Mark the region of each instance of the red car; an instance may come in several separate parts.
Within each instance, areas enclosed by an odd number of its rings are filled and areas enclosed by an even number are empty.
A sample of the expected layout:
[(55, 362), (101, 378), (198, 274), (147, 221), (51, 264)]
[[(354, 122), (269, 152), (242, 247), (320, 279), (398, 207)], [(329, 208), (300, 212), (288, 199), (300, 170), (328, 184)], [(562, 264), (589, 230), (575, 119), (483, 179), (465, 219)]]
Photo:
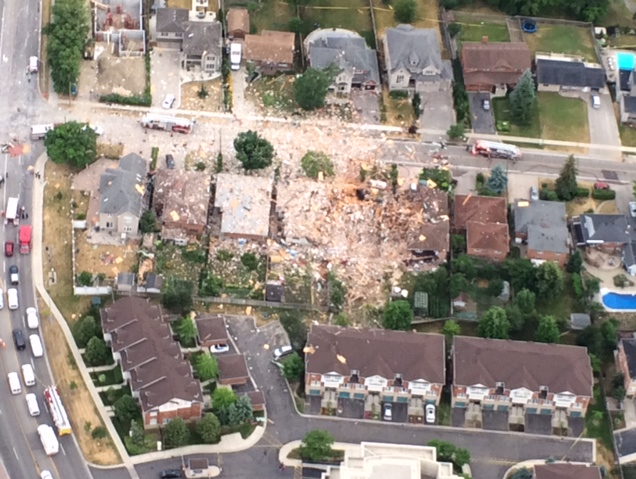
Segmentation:
[(6, 257), (10, 257), (13, 256), (14, 252), (14, 242), (10, 241), (6, 241), (4, 247), (5, 255)]
[(610, 188), (610, 187), (607, 183), (603, 182), (597, 182), (595, 183), (594, 184), (594, 189), (601, 190), (609, 190)]

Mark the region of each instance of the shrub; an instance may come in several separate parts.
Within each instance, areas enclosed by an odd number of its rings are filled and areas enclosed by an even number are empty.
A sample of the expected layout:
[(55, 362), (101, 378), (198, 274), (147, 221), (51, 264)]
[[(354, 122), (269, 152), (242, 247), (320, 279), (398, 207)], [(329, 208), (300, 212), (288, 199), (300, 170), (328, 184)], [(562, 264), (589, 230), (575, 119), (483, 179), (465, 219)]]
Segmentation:
[(461, 25), (458, 23), (453, 23), (448, 26), (448, 31), (451, 37), (455, 37), (457, 35), (461, 32)]
[(476, 176), (476, 183), (481, 186), (485, 183), (486, 179), (485, 180), (485, 176), (482, 172), (478, 172)]
[(404, 99), (408, 98), (408, 91), (402, 90), (394, 90), (389, 93), (390, 98), (395, 99)]
[(99, 96), (99, 102), (104, 103), (113, 103), (132, 106), (143, 106), (148, 107), (152, 105), (152, 100), (151, 96), (144, 93), (143, 95), (134, 95), (128, 96), (115, 93), (103, 95)]
[(107, 437), (108, 433), (105, 427), (101, 426), (98, 426), (93, 429), (91, 433), (91, 437), (94, 439), (102, 439)]
[(555, 191), (547, 189), (542, 189), (540, 193), (540, 197), (542, 200), (551, 201), (559, 201), (558, 195)]
[(590, 191), (590, 189), (582, 187), (577, 187), (576, 196), (577, 197), (581, 198), (585, 198), (589, 197)]
[(613, 190), (609, 190), (595, 189), (592, 192), (592, 198), (596, 200), (611, 200), (615, 199), (617, 193)]

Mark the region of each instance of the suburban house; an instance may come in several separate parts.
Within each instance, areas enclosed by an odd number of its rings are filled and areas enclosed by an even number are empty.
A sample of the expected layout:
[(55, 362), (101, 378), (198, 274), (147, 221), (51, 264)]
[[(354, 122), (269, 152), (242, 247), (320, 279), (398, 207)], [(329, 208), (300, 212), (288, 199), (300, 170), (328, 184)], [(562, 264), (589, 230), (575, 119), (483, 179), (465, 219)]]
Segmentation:
[(179, 344), (174, 341), (170, 327), (162, 312), (161, 306), (139, 297), (124, 297), (100, 311), (104, 340), (111, 346), (114, 358), (120, 365), (125, 379), (130, 386), (132, 394), (140, 403), (145, 427), (150, 428), (160, 427), (177, 417), (187, 420), (197, 420), (201, 418), (203, 403), (200, 383), (194, 379), (189, 362), (183, 358)]
[(221, 216), (220, 236), (227, 237), (260, 240), (267, 238), (269, 231), (269, 217), (271, 206), (271, 199), (273, 180), (269, 178), (222, 173), (217, 175), (214, 205), (214, 214)]
[(609, 252), (623, 250), (624, 246), (631, 242), (631, 226), (624, 215), (618, 214), (583, 214), (573, 219), (572, 230), (577, 246), (590, 247), (597, 248)]
[(372, 479), (393, 477), (403, 479), (462, 479), (454, 473), (453, 463), (437, 462), (437, 449), (431, 446), (362, 442), (359, 449), (352, 447), (346, 449), (343, 462), (339, 465), (334, 466), (330, 465), (322, 472), (321, 479)]
[(632, 338), (622, 338), (619, 343), (616, 354), (616, 362), (617, 370), (623, 374), (624, 380), (624, 387), (627, 397), (632, 398), (636, 396), (636, 339)]
[(282, 72), (289, 71), (294, 69), (294, 61), (295, 33), (289, 32), (263, 30), (260, 34), (256, 35), (249, 34), (245, 36), (244, 47), (244, 57), (246, 61), (252, 63), (260, 73), (267, 75), (273, 75)]
[(453, 227), (455, 231), (466, 235), (467, 254), (497, 261), (502, 261), (508, 256), (510, 239), (507, 218), (507, 208), (506, 199), (502, 197), (492, 197), (473, 195), (456, 195), (454, 202), (454, 220)]
[(139, 231), (139, 221), (142, 213), (145, 188), (144, 184), (148, 166), (146, 160), (133, 152), (120, 159), (117, 169), (107, 168), (100, 178), (99, 192), (100, 196), (98, 224), (100, 230), (124, 236), (136, 236)]
[(197, 339), (199, 345), (203, 348), (207, 349), (211, 346), (228, 343), (228, 336), (224, 317), (219, 315), (205, 314), (205, 313), (197, 316), (195, 322), (198, 333)]
[(516, 200), (513, 206), (515, 243), (526, 245), (525, 251), (526, 257), (536, 262), (547, 261), (553, 261), (564, 267), (570, 251), (570, 243), (567, 225), (567, 215), (564, 203), (558, 202), (538, 200), (533, 201), (525, 200)]
[(182, 43), (185, 31), (185, 25), (189, 18), (189, 10), (181, 8), (159, 8), (156, 12), (156, 39), (160, 42), (177, 42)]
[(388, 72), (387, 72), (389, 91), (404, 90), (419, 92), (432, 92), (451, 89), (453, 78), (452, 66), (449, 60), (442, 60), (438, 40), (437, 29), (419, 29), (407, 24), (401, 24), (394, 28), (386, 28), (383, 42), (385, 62)]
[(507, 91), (515, 86), (521, 76), (526, 70), (530, 70), (532, 65), (530, 48), (523, 42), (490, 42), (486, 37), (480, 42), (462, 42), (461, 59), (464, 81), (467, 91), (489, 92), (495, 96), (504, 96)]
[(413, 199), (421, 208), (422, 212), (421, 220), (413, 222), (413, 226), (406, 234), (410, 257), (405, 259), (405, 264), (416, 269), (424, 263), (438, 265), (446, 261), (449, 249), (450, 239), (450, 229), (448, 195), (445, 191), (419, 184), (412, 193)]
[(552, 464), (535, 464), (533, 468), (534, 470), (533, 479), (601, 479), (605, 476), (601, 472), (601, 466), (581, 464), (563, 463), (554, 463)]
[(309, 333), (305, 350), (305, 387), (310, 403), (317, 406), (314, 410), (322, 413), (351, 406), (359, 411), (361, 416), (370, 418), (383, 408), (384, 404), (391, 403), (395, 409), (401, 408), (405, 419), (414, 422), (423, 422), (425, 404), (438, 404), (445, 381), (445, 341), (442, 335), (371, 329), (346, 328), (314, 324)]
[(154, 178), (153, 207), (161, 225), (161, 240), (170, 241), (183, 246), (193, 239), (199, 238), (203, 233), (208, 221), (208, 210), (210, 199), (210, 175), (204, 172), (188, 171), (181, 169), (159, 169)]
[(551, 55), (537, 54), (535, 58), (537, 86), (538, 91), (549, 91), (553, 92), (568, 91), (575, 91), (579, 90), (586, 91), (592, 90), (601, 91), (607, 91), (606, 86), (606, 74), (605, 70), (601, 65), (597, 64), (588, 63), (579, 57), (574, 57), (563, 55)]
[(217, 21), (192, 21), (186, 23), (182, 45), (182, 52), (181, 65), (183, 69), (189, 70), (193, 68), (198, 68), (207, 73), (218, 73), (221, 71), (222, 57), (222, 43), (223, 41), (221, 24)]
[(250, 22), (248, 9), (243, 8), (229, 8), (226, 16), (227, 28), (227, 36), (229, 40), (234, 41), (244, 39), (247, 34), (249, 34), (250, 28)]
[(330, 87), (331, 91), (346, 95), (350, 93), (352, 88), (367, 90), (374, 90), (381, 87), (376, 51), (367, 46), (365, 39), (357, 33), (352, 31), (333, 28), (335, 29), (317, 29), (310, 33), (303, 42), (309, 66), (314, 68), (325, 69), (332, 67), (336, 68), (337, 73)]
[(252, 406), (253, 411), (257, 412), (261, 412), (265, 410), (265, 396), (261, 390), (257, 390), (251, 391), (243, 394), (248, 397)]
[(619, 102), (620, 110), (620, 119), (621, 123), (632, 125), (636, 124), (636, 83), (634, 78), (635, 74), (634, 70), (621, 70), (619, 72), (619, 81), (620, 87), (616, 90), (617, 101)]
[(457, 426), (481, 424), (483, 428), (490, 429), (505, 418), (505, 424), (514, 429), (541, 434), (552, 434), (553, 429), (574, 431), (576, 436), (583, 431), (583, 420), (592, 395), (593, 377), (589, 356), (586, 347), (457, 336), (453, 340), (452, 352), (453, 378), (451, 407), (465, 410), (465, 423)]
[(245, 357), (241, 354), (226, 354), (217, 355), (218, 371), (219, 369), (218, 380), (219, 384), (229, 386), (239, 386), (247, 384), (249, 377)]

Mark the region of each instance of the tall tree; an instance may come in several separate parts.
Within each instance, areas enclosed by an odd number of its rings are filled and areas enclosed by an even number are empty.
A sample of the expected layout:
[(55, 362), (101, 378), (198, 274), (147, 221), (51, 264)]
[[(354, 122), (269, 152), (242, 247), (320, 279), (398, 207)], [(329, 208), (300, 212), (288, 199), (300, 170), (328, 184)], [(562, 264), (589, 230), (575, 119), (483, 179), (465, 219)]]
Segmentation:
[(205, 444), (212, 444), (216, 443), (220, 440), (221, 434), (221, 425), (218, 418), (214, 414), (210, 413), (206, 413), (201, 420), (197, 423), (197, 431), (199, 435)]
[(283, 359), (282, 363), (283, 365), (283, 376), (289, 381), (298, 381), (304, 377), (304, 363), (302, 359), (296, 352)]
[(506, 339), (509, 337), (510, 325), (504, 309), (498, 306), (493, 306), (485, 312), (480, 320), (478, 328), (478, 333), (482, 338)]
[(301, 158), (301, 167), (307, 176), (314, 179), (318, 178), (321, 172), (325, 176), (334, 176), (334, 166), (332, 161), (329, 156), (322, 152), (310, 150)]
[(558, 197), (563, 201), (569, 201), (576, 197), (577, 189), (577, 178), (578, 170), (576, 164), (576, 158), (571, 154), (566, 160), (556, 181), (555, 187)]
[(294, 84), (294, 92), (296, 103), (304, 110), (310, 111), (320, 108), (324, 106), (327, 93), (333, 77), (331, 71), (313, 68), (308, 68), (304, 73), (295, 79)]
[(511, 112), (513, 117), (516, 122), (522, 125), (526, 125), (530, 123), (532, 116), (536, 97), (534, 80), (533, 79), (530, 70), (526, 70), (522, 75), (519, 80), (513, 91), (510, 93), (509, 100)]
[(551, 299), (557, 297), (563, 289), (564, 283), (563, 273), (557, 264), (551, 261), (546, 261), (536, 268), (536, 283), (538, 296), (544, 299)]
[(72, 327), (72, 332), (78, 348), (85, 348), (91, 338), (101, 336), (102, 331), (100, 326), (93, 316), (82, 316)]
[(461, 329), (458, 323), (454, 320), (447, 320), (444, 324), (442, 332), (446, 337), (450, 339), (457, 335), (461, 334)]
[(298, 311), (294, 310), (289, 310), (287, 311), (282, 311), (279, 315), (279, 320), (289, 338), (292, 347), (296, 350), (301, 350), (305, 345), (307, 338), (307, 327)]
[(313, 461), (323, 461), (330, 458), (333, 454), (332, 446), (334, 442), (334, 438), (328, 431), (322, 430), (312, 430), (306, 434), (299, 449), (299, 452), (302, 459)]
[(96, 143), (97, 135), (92, 128), (87, 128), (85, 123), (71, 122), (67, 122), (56, 126), (55, 128), (47, 132), (44, 143), (47, 150), (47, 154), (53, 162), (61, 164), (67, 164), (76, 169), (82, 168), (90, 164), (95, 160), (96, 154)]
[(198, 331), (196, 326), (193, 320), (189, 315), (180, 319), (176, 324), (176, 328), (175, 328), (180, 340), (184, 346), (189, 345), (194, 345), (196, 341), (198, 335)]
[(164, 427), (162, 432), (164, 444), (166, 448), (174, 448), (186, 445), (190, 439), (190, 431), (184, 420), (178, 417), (171, 420)]
[(522, 312), (526, 314), (534, 312), (536, 305), (536, 295), (531, 291), (525, 288), (517, 293), (514, 298), (513, 302)]
[(408, 330), (410, 327), (414, 316), (413, 311), (408, 301), (400, 300), (396, 301), (393, 301), (388, 304), (383, 314), (383, 326), (388, 329), (395, 330)]
[(113, 408), (116, 418), (124, 424), (127, 425), (136, 417), (140, 415), (140, 410), (136, 400), (128, 394), (124, 394), (118, 399), (117, 399), (113, 405)]
[(205, 381), (216, 378), (218, 374), (218, 365), (216, 359), (210, 353), (204, 352), (196, 357), (194, 368), (197, 374), (200, 381)]
[(84, 358), (89, 366), (98, 366), (106, 364), (111, 357), (109, 348), (108, 347), (102, 338), (96, 337), (92, 337), (88, 342), (85, 349)]
[(566, 266), (566, 271), (569, 273), (581, 273), (583, 263), (583, 259), (580, 251), (576, 249), (569, 257)]
[(274, 149), (271, 143), (265, 139), (259, 136), (257, 132), (250, 130), (238, 134), (234, 141), (234, 147), (237, 154), (237, 158), (241, 163), (245, 170), (253, 170), (265, 168), (271, 165), (274, 154)]
[(498, 195), (500, 195), (505, 191), (507, 186), (508, 180), (507, 174), (502, 165), (498, 164), (492, 168), (491, 173), (486, 183), (487, 188), (492, 191)]
[(236, 401), (228, 407), (228, 414), (229, 424), (234, 426), (242, 424), (252, 419), (253, 415), (253, 411), (250, 399), (245, 395), (243, 395), (238, 397)]
[(415, 0), (396, 0), (393, 6), (394, 13), (394, 17), (398, 22), (407, 24), (409, 23), (413, 23), (416, 18), (417, 12), (417, 5)]
[(545, 343), (555, 343), (559, 341), (560, 334), (556, 318), (550, 315), (540, 316), (538, 326), (535, 335), (535, 341)]

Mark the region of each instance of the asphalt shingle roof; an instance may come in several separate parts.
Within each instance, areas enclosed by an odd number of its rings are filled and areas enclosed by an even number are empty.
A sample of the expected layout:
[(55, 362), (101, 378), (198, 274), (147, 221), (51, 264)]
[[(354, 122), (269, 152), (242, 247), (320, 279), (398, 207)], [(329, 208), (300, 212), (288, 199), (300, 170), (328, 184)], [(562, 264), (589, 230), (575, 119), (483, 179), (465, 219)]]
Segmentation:
[(147, 162), (141, 157), (133, 152), (121, 158), (117, 169), (108, 169), (101, 175), (99, 190), (101, 196), (99, 212), (104, 214), (117, 215), (127, 212), (138, 216), (141, 214), (143, 193), (143, 183), (147, 169)]
[(156, 31), (162, 33), (183, 33), (185, 29), (184, 23), (188, 21), (189, 16), (189, 12), (187, 9), (175, 8), (177, 9), (169, 8), (158, 8), (156, 15)]
[(595, 89), (600, 89), (604, 87), (606, 82), (606, 77), (605, 70), (601, 67), (591, 67), (582, 62), (561, 60), (543, 59), (541, 58), (536, 60), (537, 84), (558, 85), (565, 87), (587, 87)]
[(515, 233), (526, 234), (529, 248), (536, 251), (547, 251), (566, 254), (569, 250), (568, 245), (568, 233), (565, 206), (562, 202), (517, 200), (514, 205), (514, 213)]
[(627, 361), (630, 378), (636, 378), (636, 339), (622, 339), (621, 344), (623, 347)]
[(221, 24), (218, 22), (203, 22), (197, 21), (195, 22), (187, 22), (183, 38), (182, 49), (185, 55), (196, 56), (202, 56), (204, 52), (209, 55), (211, 54), (217, 57), (221, 56)]
[(625, 216), (620, 214), (584, 214), (579, 216), (582, 229), (583, 238), (585, 242), (624, 243), (628, 243), (630, 240), (629, 228), (627, 220)]

